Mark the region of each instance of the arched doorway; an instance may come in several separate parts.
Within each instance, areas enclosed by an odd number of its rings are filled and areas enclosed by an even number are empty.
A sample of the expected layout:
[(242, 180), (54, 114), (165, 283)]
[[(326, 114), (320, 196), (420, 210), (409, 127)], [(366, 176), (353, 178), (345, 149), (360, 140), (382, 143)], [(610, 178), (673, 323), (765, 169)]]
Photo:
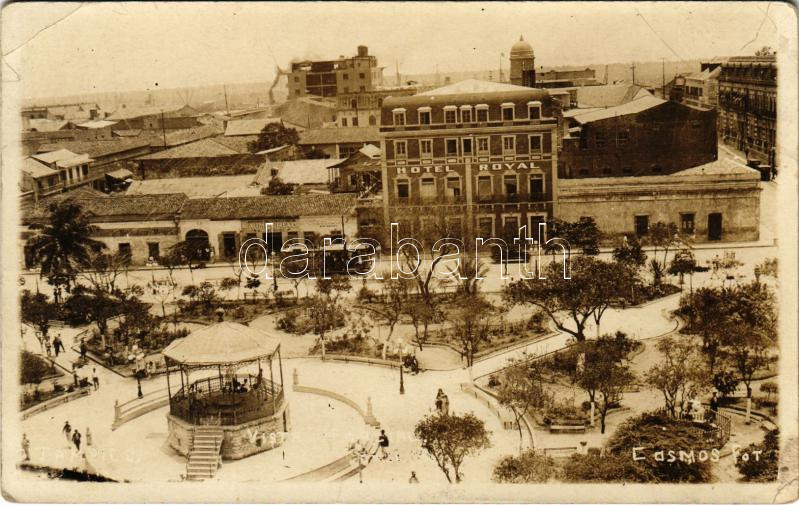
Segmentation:
[(209, 260), (211, 248), (207, 232), (198, 229), (194, 229), (186, 232), (186, 242), (187, 248), (193, 259), (204, 261)]

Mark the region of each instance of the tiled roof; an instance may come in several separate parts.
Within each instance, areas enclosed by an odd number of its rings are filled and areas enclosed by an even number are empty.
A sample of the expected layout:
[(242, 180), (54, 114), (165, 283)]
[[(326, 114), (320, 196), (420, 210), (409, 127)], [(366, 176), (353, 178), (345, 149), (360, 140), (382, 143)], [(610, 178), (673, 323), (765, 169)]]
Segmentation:
[(148, 170), (153, 169), (154, 173), (169, 172), (175, 176), (180, 177), (213, 176), (253, 174), (268, 161), (266, 155), (246, 154), (237, 154), (209, 157), (177, 158), (168, 158), (153, 160), (137, 160), (143, 169)]
[(277, 170), (277, 175), (284, 183), (293, 184), (326, 184), (329, 179), (328, 168), (341, 162), (342, 160), (338, 158), (333, 158), (329, 159), (320, 159), (302, 160), (270, 162), (260, 170), (255, 180), (258, 184), (267, 185), (271, 179), (272, 170)]
[(213, 157), (234, 154), (238, 154), (238, 152), (217, 142), (212, 138), (206, 138), (150, 154), (137, 158), (142, 160), (157, 159), (190, 158), (209, 157)]
[(312, 129), (300, 132), (299, 137), (299, 145), (316, 145), (335, 144), (379, 142), (379, 128), (375, 126), (367, 127), (327, 128)]
[[(127, 218), (144, 221), (158, 219), (170, 219), (178, 213), (187, 199), (185, 194), (117, 196), (103, 197), (91, 197), (87, 198), (77, 194), (73, 196), (68, 193), (64, 200), (72, 201), (80, 205), (87, 214), (96, 221), (112, 218)], [(47, 218), (46, 206), (37, 206), (25, 217), (29, 220)]]
[(651, 94), (643, 88), (639, 86), (630, 84), (617, 84), (615, 85), (581, 86), (577, 88), (577, 99), (578, 107), (584, 108), (595, 107), (614, 107), (628, 102), (645, 95), (651, 96)]
[(107, 119), (120, 121), (121, 120), (132, 119), (147, 116), (160, 115), (163, 113), (165, 117), (193, 117), (197, 115), (197, 111), (186, 105), (182, 106), (141, 106), (121, 107), (109, 115)]
[(53, 175), (58, 175), (59, 172), (52, 169), (47, 165), (31, 157), (26, 157), (22, 169), (22, 171), (29, 175), (33, 178), (36, 179)]
[(67, 199), (80, 199), (109, 198), (109, 195), (96, 190), (89, 185), (83, 185), (72, 188), (65, 192), (61, 193), (57, 193), (43, 197), (35, 204), (32, 199), (23, 200), (20, 205), (20, 210), (23, 221), (30, 221), (34, 216), (40, 219), (48, 214), (46, 210), (49, 204)]
[(116, 121), (102, 120), (97, 120), (93, 121), (90, 121), (78, 124), (76, 126), (81, 128), (92, 129), (98, 129), (107, 127), (113, 125), (117, 123)]
[(690, 168), (671, 174), (670, 176), (712, 175), (722, 175), (749, 174), (759, 178), (761, 173), (757, 170), (740, 163), (724, 158), (705, 164)]
[(149, 141), (135, 138), (129, 139), (117, 138), (112, 140), (76, 141), (63, 142), (48, 144), (44, 144), (39, 147), (38, 151), (45, 152), (61, 149), (68, 149), (75, 152), (85, 153), (94, 158), (96, 158), (149, 146)]
[(244, 219), (283, 218), (303, 216), (328, 215), (345, 215), (353, 211), (356, 203), (356, 194), (304, 194), (300, 195), (240, 197), (205, 199), (207, 198), (187, 200), (181, 213), (181, 218), (198, 219), (204, 218), (220, 220), (225, 219)]
[(115, 130), (111, 133), (115, 136), (122, 137), (136, 137), (142, 134), (142, 129), (120, 129), (119, 130)]
[[(274, 123), (280, 123), (283, 121), (278, 117), (271, 117), (273, 118), (255, 119), (251, 119), (231, 120), (227, 122), (226, 128), (224, 134), (226, 136), (259, 135), (266, 125)], [(286, 125), (290, 127), (294, 125)]]
[(259, 135), (229, 136), (220, 135), (213, 137), (213, 140), (219, 144), (222, 145), (239, 153), (250, 153), (249, 144), (252, 142), (257, 141)]
[(70, 122), (66, 120), (34, 119), (30, 119), (28, 125), (28, 130), (34, 130), (38, 132), (51, 132), (60, 130), (65, 128)]
[(244, 188), (251, 191), (247, 193), (253, 195), (259, 195), (260, 187), (250, 187), (256, 177), (252, 174), (245, 175), (192, 177), (134, 180), (126, 190), (125, 195), (150, 195), (184, 193), (190, 198), (205, 198), (226, 196), (229, 192), (234, 191), (242, 197), (240, 190)]
[(166, 145), (164, 142), (164, 134), (160, 131), (151, 131), (147, 133), (151, 147), (171, 147), (206, 138), (215, 136), (221, 133), (221, 129), (213, 125), (205, 125), (188, 129), (170, 130), (166, 131)]
[(47, 152), (32, 155), (33, 158), (44, 163), (48, 164), (56, 162), (72, 160), (79, 157), (79, 155), (65, 148), (59, 148), (59, 149)]
[(642, 97), (615, 107), (611, 107), (600, 109), (593, 109), (581, 114), (575, 114), (573, 117), (578, 123), (583, 124), (615, 117), (639, 113), (643, 111), (666, 103), (665, 100), (649, 95)]

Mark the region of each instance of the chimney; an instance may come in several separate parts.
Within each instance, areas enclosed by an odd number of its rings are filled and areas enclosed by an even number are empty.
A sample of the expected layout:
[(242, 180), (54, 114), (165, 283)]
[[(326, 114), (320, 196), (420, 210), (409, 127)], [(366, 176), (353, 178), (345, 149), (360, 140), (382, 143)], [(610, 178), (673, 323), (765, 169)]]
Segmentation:
[(359, 47), (358, 45), (357, 52), (359, 57), (364, 57), (368, 56), (368, 47), (364, 45), (360, 45)]

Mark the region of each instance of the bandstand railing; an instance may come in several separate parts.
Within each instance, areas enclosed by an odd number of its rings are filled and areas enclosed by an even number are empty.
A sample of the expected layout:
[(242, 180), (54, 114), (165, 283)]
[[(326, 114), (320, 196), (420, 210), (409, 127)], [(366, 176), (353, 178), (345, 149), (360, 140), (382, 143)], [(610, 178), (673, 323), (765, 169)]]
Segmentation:
[(274, 415), (280, 408), (284, 399), (284, 393), (280, 385), (268, 379), (252, 375), (235, 375), (235, 383), (232, 377), (209, 377), (197, 380), (188, 386), (181, 387), (170, 399), (170, 414), (194, 424), (235, 425), (242, 424), (257, 419)]

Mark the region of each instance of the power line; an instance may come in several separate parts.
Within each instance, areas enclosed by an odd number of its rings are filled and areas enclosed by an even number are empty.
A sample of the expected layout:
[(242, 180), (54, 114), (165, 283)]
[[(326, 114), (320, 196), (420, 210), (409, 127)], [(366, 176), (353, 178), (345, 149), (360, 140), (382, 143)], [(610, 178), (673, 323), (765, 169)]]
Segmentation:
[(656, 37), (678, 58), (682, 58), (662, 37), (658, 34), (645, 18), (638, 10), (639, 9), (635, 8), (636, 13), (643, 21)]

